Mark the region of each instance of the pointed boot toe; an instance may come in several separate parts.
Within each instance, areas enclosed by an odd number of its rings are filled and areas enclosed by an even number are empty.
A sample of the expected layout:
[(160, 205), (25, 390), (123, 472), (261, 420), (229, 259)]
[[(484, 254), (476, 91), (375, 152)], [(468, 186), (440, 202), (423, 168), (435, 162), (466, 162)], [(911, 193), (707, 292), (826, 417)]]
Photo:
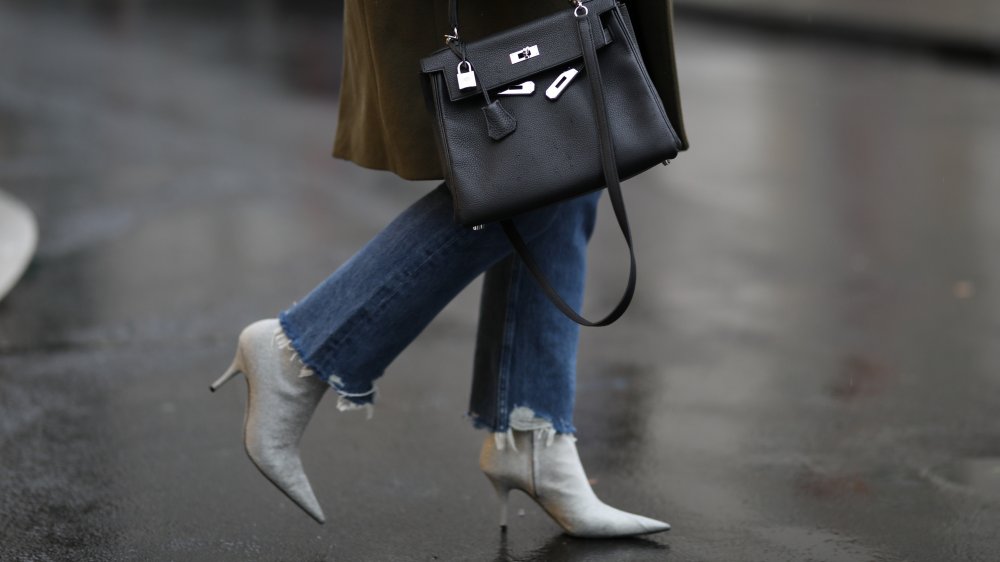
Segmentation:
[(649, 534), (669, 530), (670, 525), (664, 522), (618, 509), (607, 505), (602, 502), (589, 508), (585, 514), (575, 513), (564, 513), (560, 518), (567, 533), (573, 536), (585, 538), (603, 538), (628, 537)]
[(644, 534), (661, 532), (670, 530), (671, 528), (670, 524), (665, 522), (654, 519), (633, 513), (633, 516), (642, 530), (638, 534)]
[(319, 523), (325, 523), (325, 517), (304, 470), (297, 450), (278, 453), (264, 453), (255, 447), (247, 446), (246, 451), (248, 456), (261, 473), (289, 498), (311, 517)]

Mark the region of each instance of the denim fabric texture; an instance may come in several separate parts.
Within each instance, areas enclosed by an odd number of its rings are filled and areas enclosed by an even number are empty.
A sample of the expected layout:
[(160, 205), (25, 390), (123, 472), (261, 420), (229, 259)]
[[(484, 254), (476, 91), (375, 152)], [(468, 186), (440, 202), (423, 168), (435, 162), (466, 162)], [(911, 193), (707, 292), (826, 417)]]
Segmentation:
[[(444, 182), (409, 207), (304, 298), (279, 315), (281, 326), (302, 363), (354, 405), (372, 404), (376, 391), (374, 383), (393, 360), (463, 288), (485, 271), (468, 414), (475, 426), (499, 432), (515, 429), (539, 429), (539, 424), (550, 423), (557, 433), (574, 433), (572, 420), (579, 327), (550, 303), (512, 248), (499, 225), (489, 225), (478, 232), (454, 223), (452, 200)], [(551, 282), (570, 305), (579, 309), (583, 298), (587, 244), (592, 234), (601, 190), (520, 215), (514, 221)]]

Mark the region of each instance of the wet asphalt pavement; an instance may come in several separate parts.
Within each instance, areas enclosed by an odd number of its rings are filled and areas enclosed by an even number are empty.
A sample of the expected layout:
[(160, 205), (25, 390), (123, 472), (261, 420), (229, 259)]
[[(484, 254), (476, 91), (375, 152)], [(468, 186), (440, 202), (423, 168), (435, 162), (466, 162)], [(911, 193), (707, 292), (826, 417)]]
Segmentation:
[[(200, 19), (106, 2), (100, 11), (27, 9), (30, 3), (0, 4), (0, 185), (36, 210), (41, 228), (40, 250), (23, 280), (0, 305), (0, 560), (781, 560), (996, 560), (1000, 555), (1000, 231), (1000, 78), (994, 73), (890, 53), (780, 39), (679, 22), (680, 62), (691, 153), (626, 183), (640, 261), (640, 290), (630, 313), (612, 328), (584, 331), (576, 414), (581, 455), (598, 494), (613, 505), (670, 521), (673, 531), (643, 539), (594, 541), (570, 539), (523, 495), (513, 495), (511, 530), (498, 533), (494, 493), (476, 466), (482, 434), (466, 422), (479, 281), (458, 297), (381, 378), (374, 420), (322, 404), (303, 441), (304, 461), (329, 522), (317, 526), (265, 480), (247, 460), (239, 443), (245, 394), (241, 382), (210, 395), (206, 386), (228, 365), (241, 326), (277, 312), (306, 292), (435, 182), (411, 183), (328, 157), (335, 123), (339, 33), (333, 13), (284, 13), (261, 1)], [(624, 280), (621, 243), (605, 211), (591, 251), (587, 311), (611, 307)]]

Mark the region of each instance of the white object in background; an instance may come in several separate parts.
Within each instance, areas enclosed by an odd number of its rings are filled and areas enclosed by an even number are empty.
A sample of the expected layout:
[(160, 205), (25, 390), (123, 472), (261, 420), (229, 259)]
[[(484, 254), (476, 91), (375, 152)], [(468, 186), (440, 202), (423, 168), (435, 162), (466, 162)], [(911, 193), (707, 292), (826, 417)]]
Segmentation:
[(0, 190), (0, 300), (10, 291), (21, 276), (29, 263), (36, 249), (38, 237), (37, 223), (33, 214), (27, 207)]

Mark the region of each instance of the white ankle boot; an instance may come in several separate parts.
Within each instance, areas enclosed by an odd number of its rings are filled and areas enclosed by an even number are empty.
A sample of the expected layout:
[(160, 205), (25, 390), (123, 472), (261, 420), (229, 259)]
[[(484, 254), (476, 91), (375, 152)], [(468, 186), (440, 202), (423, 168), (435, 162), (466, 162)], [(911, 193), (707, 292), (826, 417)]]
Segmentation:
[(511, 442), (488, 436), (483, 445), (480, 457), (480, 467), (494, 486), (501, 501), (501, 527), (506, 527), (506, 504), (510, 489), (520, 489), (532, 499), (569, 534), (577, 537), (600, 538), (631, 536), (670, 530), (670, 524), (620, 510), (603, 503), (593, 492), (580, 461), (575, 445), (575, 437), (544, 430), (524, 431), (513, 430)]
[(232, 366), (209, 387), (214, 391), (237, 374), (243, 373), (248, 383), (248, 398), (244, 420), (244, 443), (247, 454), (262, 474), (319, 523), (324, 523), (325, 517), (302, 466), (299, 450), (299, 442), (314, 411), (329, 385), (314, 376), (301, 376), (302, 366), (293, 360), (292, 352), (283, 349), (277, 338), (281, 335), (279, 322), (275, 319), (257, 321), (244, 329), (239, 338), (239, 345)]

